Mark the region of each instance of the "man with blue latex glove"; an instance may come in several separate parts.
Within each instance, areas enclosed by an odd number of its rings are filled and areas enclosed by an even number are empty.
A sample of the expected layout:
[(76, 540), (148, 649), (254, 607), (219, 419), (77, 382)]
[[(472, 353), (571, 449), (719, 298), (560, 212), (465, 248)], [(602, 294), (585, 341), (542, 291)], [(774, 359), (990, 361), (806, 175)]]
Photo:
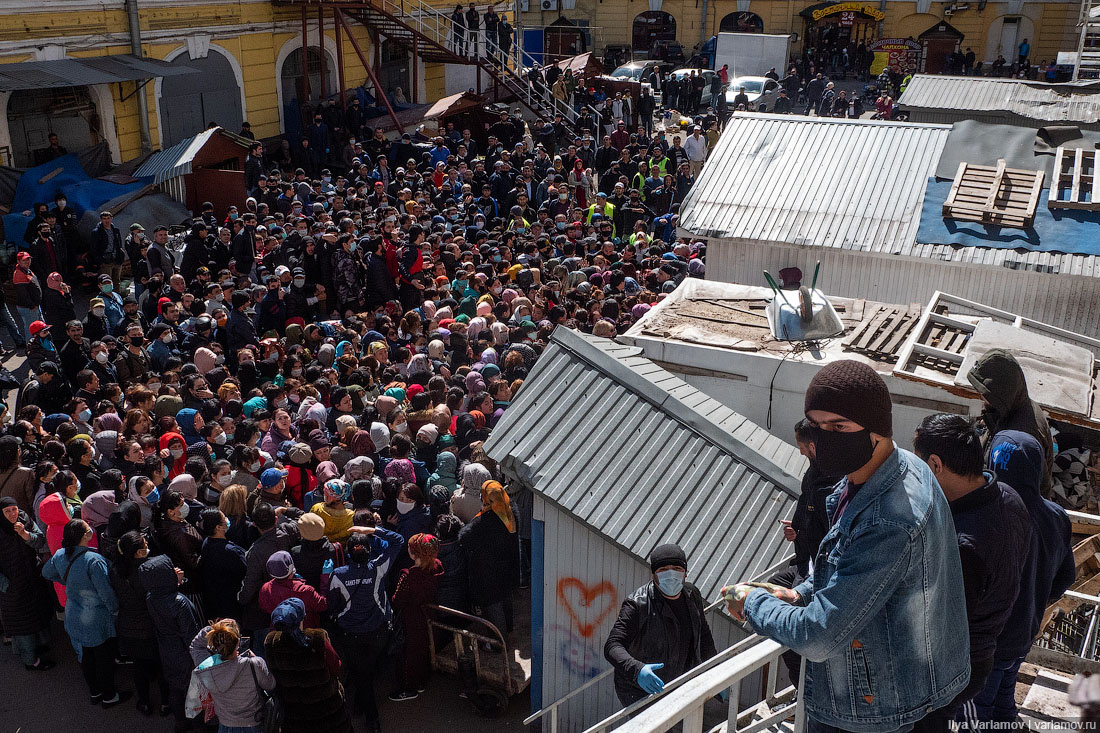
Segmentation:
[(626, 707), (648, 695), (663, 691), (666, 680), (673, 680), (717, 653), (711, 632), (704, 616), (702, 598), (697, 588), (686, 581), (687, 559), (682, 549), (673, 543), (654, 548), (650, 557), (652, 581), (638, 589), (623, 602), (619, 615), (605, 643), (604, 655), (615, 668), (614, 680), (617, 696)]

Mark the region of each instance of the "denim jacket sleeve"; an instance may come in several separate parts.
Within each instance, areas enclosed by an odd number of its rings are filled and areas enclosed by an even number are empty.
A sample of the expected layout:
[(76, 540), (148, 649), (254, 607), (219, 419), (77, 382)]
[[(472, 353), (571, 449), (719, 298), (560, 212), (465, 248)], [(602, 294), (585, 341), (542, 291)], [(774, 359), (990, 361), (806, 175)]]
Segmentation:
[(836, 545), (827, 557), (819, 557), (820, 563), (835, 563), (835, 568), (827, 584), (807, 597), (802, 592), (812, 579), (796, 588), (807, 602), (805, 607), (790, 605), (762, 591), (751, 593), (745, 603), (746, 616), (754, 630), (789, 647), (810, 661), (819, 662), (835, 655), (856, 636), (889, 599), (909, 565), (913, 545), (908, 531), (889, 522), (877, 521), (856, 529), (846, 547)]

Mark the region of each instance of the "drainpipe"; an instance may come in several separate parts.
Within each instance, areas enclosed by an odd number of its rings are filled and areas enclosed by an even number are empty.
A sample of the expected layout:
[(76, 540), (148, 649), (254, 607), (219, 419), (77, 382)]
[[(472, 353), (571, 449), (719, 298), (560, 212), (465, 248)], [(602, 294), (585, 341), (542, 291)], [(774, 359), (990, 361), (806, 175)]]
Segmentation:
[(701, 49), (707, 38), (706, 32), (708, 7), (708, 0), (702, 0), (701, 20), (699, 48)]
[[(139, 129), (141, 141), (141, 151), (144, 156), (152, 151), (152, 143), (149, 122), (149, 109), (145, 89), (141, 87), (136, 95), (139, 111)], [(137, 58), (143, 57), (140, 25), (137, 0), (124, 0), (128, 16), (131, 52)]]

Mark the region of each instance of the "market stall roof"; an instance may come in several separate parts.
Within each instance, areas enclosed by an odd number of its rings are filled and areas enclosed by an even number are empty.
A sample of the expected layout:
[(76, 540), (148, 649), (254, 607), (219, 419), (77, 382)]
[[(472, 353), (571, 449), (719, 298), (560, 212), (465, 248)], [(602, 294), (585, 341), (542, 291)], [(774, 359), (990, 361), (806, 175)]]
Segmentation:
[(484, 447), (505, 473), (643, 562), (657, 544), (677, 541), (701, 571), (695, 581), (705, 598), (713, 598), (724, 583), (755, 576), (778, 563), (790, 550), (774, 526), (793, 513), (806, 461), (795, 448), (642, 356), (641, 349), (560, 327)]
[(10, 91), (78, 86), (153, 79), (158, 77), (197, 73), (196, 69), (184, 65), (124, 54), (85, 58), (70, 58), (47, 61), (32, 61), (4, 64), (0, 64), (0, 91)]
[(423, 112), (423, 119), (433, 119), (461, 113), (471, 108), (480, 107), (484, 104), (480, 97), (468, 91), (464, 91), (439, 99)]
[(602, 74), (604, 71), (603, 64), (590, 52), (586, 52), (575, 56), (563, 59), (556, 64), (562, 71), (571, 70), (575, 75), (579, 74), (585, 78)]
[[(171, 178), (191, 173), (194, 160), (215, 136), (225, 138), (243, 149), (247, 150), (252, 141), (229, 132), (220, 127), (205, 130), (197, 135), (187, 138), (164, 150), (154, 153), (141, 164), (134, 172), (134, 177), (152, 176), (157, 185)], [(225, 159), (223, 154), (218, 160)]]
[(1004, 78), (950, 76), (918, 74), (911, 79), (898, 101), (899, 106), (906, 109), (952, 110), (974, 112), (1002, 112), (1047, 122), (1075, 123), (1094, 123), (1100, 120), (1100, 82), (1050, 83)]

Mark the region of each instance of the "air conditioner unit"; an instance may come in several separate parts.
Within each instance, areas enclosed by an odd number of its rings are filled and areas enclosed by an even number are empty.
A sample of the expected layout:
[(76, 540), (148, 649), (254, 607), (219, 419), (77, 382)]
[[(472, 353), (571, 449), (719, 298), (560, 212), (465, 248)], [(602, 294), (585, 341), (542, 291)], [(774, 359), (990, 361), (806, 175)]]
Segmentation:
[(540, 0), (541, 4), (541, 11), (554, 11), (559, 9), (559, 4), (560, 0)]
[(521, 12), (529, 12), (529, 0), (520, 0), (520, 8)]

